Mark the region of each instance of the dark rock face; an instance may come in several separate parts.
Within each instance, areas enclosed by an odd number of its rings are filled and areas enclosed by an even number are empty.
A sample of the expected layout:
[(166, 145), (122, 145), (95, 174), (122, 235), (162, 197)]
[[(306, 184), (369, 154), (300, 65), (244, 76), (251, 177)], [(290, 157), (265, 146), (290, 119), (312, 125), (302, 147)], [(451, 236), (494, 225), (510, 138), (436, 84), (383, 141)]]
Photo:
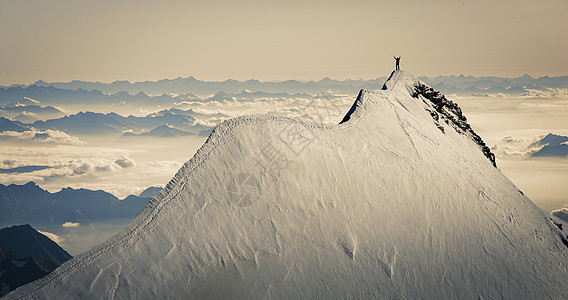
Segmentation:
[(34, 281), (43, 277), (56, 269), (59, 265), (51, 261), (35, 257), (27, 257), (23, 258), (12, 259), (10, 258), (0, 261), (0, 285), (2, 285), (2, 289), (0, 291), (0, 297), (15, 289), (30, 282)]
[(22, 225), (20, 226), (14, 226), (0, 230), (0, 296), (4, 295), (18, 287), (43, 277), (51, 272), (64, 262), (73, 257), (57, 244), (47, 237), (41, 234), (29, 225)]
[(455, 103), (449, 100), (439, 92), (428, 86), (420, 83), (419, 83), (414, 86), (414, 92), (412, 96), (418, 99), (421, 95), (426, 103), (428, 99), (435, 110), (429, 111), (435, 123), (442, 132), (444, 131), (443, 127), (439, 125), (440, 118), (450, 125), (458, 132), (470, 136), (479, 146), (484, 154), (496, 168), (495, 156), (479, 135), (475, 133), (471, 127), (467, 122), (467, 118), (463, 114), (460, 107)]
[(47, 237), (37, 231), (27, 224), (26, 225), (14, 226), (0, 230), (0, 247), (1, 247), (7, 250), (11, 250), (17, 253), (19, 257), (26, 257), (30, 256), (52, 261), (57, 264), (61, 264), (73, 257), (56, 243)]

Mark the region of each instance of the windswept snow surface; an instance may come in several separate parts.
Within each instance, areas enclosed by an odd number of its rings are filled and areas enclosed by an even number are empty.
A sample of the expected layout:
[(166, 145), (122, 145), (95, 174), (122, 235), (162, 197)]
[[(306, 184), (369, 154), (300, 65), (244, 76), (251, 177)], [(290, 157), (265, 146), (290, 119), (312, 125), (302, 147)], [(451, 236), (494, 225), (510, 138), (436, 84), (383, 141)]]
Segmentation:
[(417, 78), (397, 70), (385, 85), (386, 90), (363, 90), (342, 125), (327, 126), (267, 115), (239, 117), (220, 124), (195, 156), (186, 163), (166, 187), (126, 229), (103, 244), (67, 262), (49, 275), (9, 294), (7, 298), (117, 298), (126, 299), (175, 298), (274, 298), (278, 299), (341, 298), (547, 298), (566, 299), (568, 295), (568, 249), (563, 242), (565, 234), (485, 157), (480, 148), (470, 137), (444, 122), (434, 123), (427, 100), (412, 97)]

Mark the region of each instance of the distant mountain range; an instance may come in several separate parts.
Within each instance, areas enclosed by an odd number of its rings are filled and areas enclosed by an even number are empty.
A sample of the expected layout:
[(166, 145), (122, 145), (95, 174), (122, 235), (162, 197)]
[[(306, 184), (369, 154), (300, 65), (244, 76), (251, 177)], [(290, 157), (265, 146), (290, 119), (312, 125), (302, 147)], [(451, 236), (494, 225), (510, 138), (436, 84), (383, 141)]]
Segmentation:
[(244, 90), (239, 93), (227, 93), (222, 91), (217, 93), (213, 96), (205, 99), (206, 102), (210, 102), (214, 101), (219, 102), (227, 102), (258, 99), (267, 98), (278, 99), (283, 100), (291, 98), (297, 98), (312, 99), (313, 95), (305, 93), (298, 93), (276, 92), (267, 92), (261, 91), (251, 92), (247, 90)]
[[(166, 110), (143, 117), (130, 116), (124, 117), (115, 113), (106, 113), (82, 112), (60, 118), (43, 121), (37, 121), (27, 124), (17, 121), (13, 121), (0, 116), (0, 132), (9, 131), (24, 132), (34, 128), (38, 130), (58, 130), (73, 135), (90, 135), (95, 134), (100, 135), (108, 134), (121, 135), (127, 131), (132, 136), (142, 135), (170, 137), (174, 130), (177, 134), (172, 135), (195, 135), (208, 136), (213, 127), (197, 123), (195, 118), (191, 115), (203, 115), (190, 110), (185, 110), (174, 109), (172, 110)], [(219, 114), (212, 118), (219, 122), (226, 117), (226, 115)]]
[[(216, 115), (201, 114), (192, 110), (168, 109), (142, 117), (129, 116), (124, 117), (115, 113), (103, 113), (86, 112), (65, 116), (63, 112), (51, 105), (87, 105), (91, 107), (115, 105), (131, 105), (139, 108), (148, 106), (157, 107), (171, 107), (179, 103), (252, 101), (265, 98), (280, 100), (295, 98), (311, 99), (330, 92), (353, 94), (364, 88), (377, 88), (386, 78), (381, 77), (371, 80), (334, 80), (329, 78), (306, 82), (293, 80), (277, 82), (263, 82), (256, 80), (239, 81), (229, 80), (218, 82), (201, 81), (192, 77), (150, 82), (131, 83), (126, 81), (119, 81), (108, 84), (96, 82), (73, 81), (66, 83), (48, 83), (39, 81), (31, 85), (15, 85), (0, 88), (0, 131), (12, 131), (23, 132), (33, 127), (39, 130), (59, 130), (72, 135), (107, 134), (123, 135), (128, 137), (141, 136), (156, 136), (165, 137), (189, 135), (208, 135), (212, 128), (207, 126), (196, 124), (196, 119), (208, 118), (208, 124), (216, 124), (229, 116), (220, 114)], [(532, 90), (541, 91), (558, 88), (568, 88), (568, 76), (534, 78), (528, 75), (513, 78), (491, 77), (459, 76), (420, 77), (420, 79), (446, 94), (473, 95), (481, 96), (496, 94), (505, 94), (513, 96), (532, 95)]]
[(29, 123), (33, 122), (37, 120), (44, 120), (58, 118), (65, 116), (65, 113), (56, 108), (52, 106), (29, 105), (18, 103), (20, 104), (12, 104), (6, 105), (0, 105), (0, 116), (8, 118), (12, 120), (19, 121), (25, 123)]
[(0, 132), (9, 131), (18, 132), (22, 132), (29, 131), (30, 129), (20, 121), (13, 121), (9, 119), (2, 117), (0, 117)]
[(568, 88), (568, 76), (560, 76), (552, 77), (546, 76), (535, 78), (526, 74), (520, 77), (510, 78), (488, 76), (478, 77), (461, 75), (455, 76), (420, 77), (420, 79), (440, 91), (447, 94), (456, 94), (464, 96), (483, 96), (491, 94), (507, 94), (514, 96), (526, 95), (529, 90), (541, 90), (563, 88)]
[[(311, 94), (303, 93), (271, 92), (262, 91), (250, 92), (246, 90), (240, 90), (228, 93), (222, 90), (199, 97), (191, 93), (176, 94), (169, 92), (154, 96), (150, 96), (141, 91), (134, 95), (121, 91), (114, 94), (105, 94), (96, 90), (89, 91), (82, 89), (70, 90), (52, 87), (40, 87), (33, 85), (25, 87), (0, 87), (0, 115), (11, 117), (19, 110), (24, 111), (29, 114), (33, 112), (37, 113), (41, 109), (42, 114), (52, 113), (55, 117), (57, 113), (52, 106), (40, 107), (38, 103), (61, 106), (74, 105), (87, 105), (91, 107), (96, 107), (114, 105), (144, 107), (171, 107), (178, 103), (189, 102), (218, 102), (256, 99), (261, 98), (270, 98), (283, 100), (293, 98), (312, 98)], [(324, 89), (315, 89), (313, 93), (321, 93)]]
[(531, 155), (531, 157), (568, 157), (568, 136), (563, 136), (549, 133), (546, 137), (530, 145), (529, 148), (542, 146), (542, 148), (537, 152)]
[(147, 115), (146, 117), (154, 117), (169, 114), (184, 115), (192, 117), (196, 119), (213, 119), (212, 122), (219, 122), (229, 117), (228, 115), (220, 113), (206, 114), (197, 112), (192, 109), (184, 110), (176, 108), (171, 108), (169, 109), (165, 109), (158, 112)]
[[(219, 81), (202, 81), (192, 77), (180, 78), (131, 83), (127, 81), (117, 81), (109, 83), (78, 81), (49, 83), (42, 81), (38, 81), (30, 85), (15, 85), (0, 87), (0, 104), (19, 103), (29, 103), (30, 99), (46, 104), (83, 103), (91, 106), (124, 103), (135, 103), (142, 106), (147, 105), (171, 105), (176, 102), (197, 100), (208, 101), (225, 100), (226, 96), (234, 98), (261, 97), (297, 97), (303, 94), (316, 95), (330, 90), (347, 94), (355, 94), (361, 89), (378, 89), (387, 78), (381, 77), (369, 80), (337, 80), (326, 78), (316, 81), (304, 81), (292, 80), (273, 82), (264, 82), (252, 79), (244, 81), (231, 80)], [(470, 96), (502, 93), (512, 95), (520, 95), (527, 94), (529, 90), (544, 90), (548, 88), (568, 88), (568, 76), (551, 77), (547, 76), (536, 78), (526, 75), (514, 78), (508, 78), (488, 76), (481, 77), (467, 76), (452, 76), (420, 77), (421, 80), (444, 93)]]
[(66, 261), (73, 257), (56, 243), (27, 224), (26, 225), (14, 226), (7, 228), (0, 229), (0, 297), (17, 288), (18, 287), (45, 276)]
[[(64, 117), (65, 113), (53, 106), (69, 106), (94, 108), (121, 106), (131, 109), (169, 107), (181, 104), (220, 102), (253, 101), (259, 99), (285, 100), (295, 98), (312, 99), (321, 95), (346, 94), (356, 94), (362, 89), (377, 89), (386, 78), (382, 77), (370, 80), (337, 80), (326, 78), (316, 81), (302, 81), (292, 80), (276, 82), (263, 82), (256, 80), (239, 81), (229, 80), (219, 82), (198, 80), (192, 77), (132, 83), (125, 81), (118, 81), (110, 83), (75, 81), (64, 83), (50, 83), (39, 81), (30, 85), (14, 85), (0, 88), (0, 117), (21, 123), (9, 123), (4, 119), (0, 119), (0, 131), (13, 131), (22, 132), (33, 127), (40, 130), (52, 129), (62, 131), (73, 135), (96, 134), (120, 134), (130, 132), (124, 136), (160, 136), (207, 135), (212, 130), (203, 126), (195, 126), (195, 120), (201, 117), (210, 118), (209, 124), (217, 124), (228, 116), (212, 116), (173, 108), (143, 117), (123, 117), (115, 113), (105, 114), (86, 112)], [(534, 78), (528, 75), (513, 78), (491, 77), (459, 76), (420, 77), (420, 79), (443, 93), (470, 96), (505, 95), (516, 96), (534, 96), (536, 91), (540, 91), (542, 95), (555, 95), (557, 88), (568, 88), (568, 76)]]
[(202, 96), (211, 95), (221, 91), (228, 93), (238, 93), (244, 90), (269, 92), (273, 93), (284, 92), (316, 94), (329, 89), (354, 92), (358, 91), (361, 88), (370, 88), (380, 86), (387, 77), (380, 77), (376, 79), (368, 80), (346, 80), (340, 81), (327, 78), (317, 81), (304, 81), (292, 80), (273, 82), (264, 82), (254, 79), (243, 81), (239, 81), (230, 79), (223, 81), (202, 81), (191, 77), (183, 78), (179, 77), (175, 79), (165, 79), (157, 81), (151, 81), (131, 83), (127, 81), (117, 81), (110, 83), (75, 81), (64, 83), (59, 82), (53, 83), (49, 83), (42, 81), (38, 81), (31, 85), (13, 85), (10, 87), (20, 87), (22, 88), (31, 86), (46, 87), (53, 87), (61, 89), (74, 90), (80, 89), (89, 90), (96, 90), (108, 94), (113, 94), (124, 91), (134, 95), (141, 92), (151, 95), (157, 95), (165, 93), (170, 93), (183, 94), (194, 93)]
[(7, 105), (19, 103), (20, 104), (30, 105), (39, 103), (52, 105), (83, 104), (92, 107), (122, 104), (134, 103), (139, 106), (159, 106), (172, 106), (175, 102), (186, 101), (200, 98), (190, 93), (185, 93), (182, 95), (171, 96), (167, 94), (162, 94), (151, 97), (143, 92), (138, 92), (132, 95), (124, 91), (118, 91), (112, 94), (106, 94), (98, 90), (85, 90), (80, 88), (75, 90), (46, 86), (31, 85), (29, 86), (13, 86), (0, 88), (0, 104)]
[(132, 116), (124, 117), (115, 113), (107, 113), (107, 114), (88, 112), (80, 112), (80, 113), (68, 116), (62, 118), (45, 121), (37, 121), (28, 125), (35, 128), (43, 130), (47, 129), (60, 130), (69, 134), (81, 135), (88, 134), (108, 134), (117, 133), (121, 134), (126, 131), (139, 131), (150, 130), (156, 127), (167, 124), (197, 134), (204, 129), (199, 126), (196, 129), (194, 122), (196, 121), (193, 117), (185, 115), (178, 115), (170, 113), (163, 114), (146, 117), (138, 117)]
[(33, 182), (22, 185), (0, 185), (0, 227), (19, 224), (44, 225), (48, 224), (60, 227), (67, 222), (82, 224), (121, 219), (133, 218), (140, 213), (149, 200), (157, 193), (158, 188), (151, 188), (145, 191), (139, 196), (132, 195), (122, 200), (107, 192), (100, 190), (96, 191), (84, 189), (65, 188), (58, 192), (52, 193), (43, 189)]
[(145, 132), (138, 134), (133, 133), (129, 132), (125, 132), (122, 137), (139, 137), (143, 136), (156, 137), (176, 137), (181, 136), (194, 135), (193, 133), (180, 130), (175, 128), (176, 127), (165, 125), (161, 125), (147, 132)]

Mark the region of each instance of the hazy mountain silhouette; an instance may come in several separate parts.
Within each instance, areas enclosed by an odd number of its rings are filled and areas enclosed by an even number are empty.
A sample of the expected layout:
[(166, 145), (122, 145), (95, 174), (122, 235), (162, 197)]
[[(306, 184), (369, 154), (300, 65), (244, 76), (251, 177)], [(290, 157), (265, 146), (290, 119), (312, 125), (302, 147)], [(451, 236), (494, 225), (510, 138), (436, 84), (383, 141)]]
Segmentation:
[(53, 130), (59, 130), (73, 135), (92, 134), (106, 134), (119, 133), (130, 128), (129, 126), (125, 121), (123, 117), (115, 113), (108, 113), (108, 114), (88, 112), (78, 112), (80, 113), (67, 116), (57, 119), (53, 119), (45, 121), (36, 121), (29, 126), (42, 130), (50, 129)]
[[(6, 103), (13, 102), (25, 96), (34, 98), (46, 103), (50, 101), (70, 101), (81, 94), (85, 100), (75, 100), (80, 101), (95, 100), (106, 103), (124, 101), (128, 102), (145, 101), (151, 101), (147, 95), (162, 95), (152, 101), (169, 103), (186, 99), (193, 99), (197, 98), (193, 93), (203, 97), (220, 92), (237, 94), (243, 91), (259, 91), (273, 93), (306, 93), (314, 95), (328, 90), (332, 90), (348, 94), (356, 94), (360, 89), (373, 88), (382, 84), (386, 77), (369, 80), (339, 80), (324, 78), (318, 81), (304, 81), (292, 80), (273, 82), (265, 82), (253, 79), (244, 81), (231, 80), (219, 81), (202, 81), (192, 77), (140, 82), (117, 81), (109, 83), (78, 81), (48, 83), (41, 80), (29, 86), (21, 85), (14, 85), (0, 90), (0, 103)], [(526, 93), (526, 89), (564, 88), (568, 87), (568, 76), (563, 76), (534, 78), (526, 74), (515, 78), (509, 78), (490, 76), (477, 77), (460, 75), (428, 77), (420, 77), (421, 80), (444, 93), (453, 93), (469, 96), (473, 94), (480, 95), (496, 93), (508, 93), (512, 95), (520, 95)], [(163, 93), (171, 93), (182, 94), (175, 97), (169, 97)], [(67, 90), (76, 92), (75, 94), (62, 91)], [(136, 95), (141, 92), (145, 95)], [(140, 97), (129, 96), (135, 95)]]
[(30, 105), (18, 104), (11, 104), (9, 105), (0, 105), (0, 116), (8, 118), (12, 120), (16, 120), (25, 123), (29, 123), (35, 121), (39, 119), (45, 120), (55, 118), (59, 118), (65, 116), (65, 114), (59, 110), (51, 106)]
[(178, 95), (174, 97), (166, 94), (162, 94), (154, 96), (149, 96), (143, 92), (137, 91), (131, 94), (122, 90), (117, 90), (115, 93), (109, 94), (104, 93), (98, 90), (86, 90), (81, 88), (75, 89), (64, 89), (51, 86), (43, 86), (32, 85), (28, 86), (20, 86), (0, 87), (0, 104), (7, 105), (13, 103), (34, 103), (25, 98), (31, 98), (38, 101), (43, 104), (58, 105), (64, 106), (68, 104), (87, 104), (90, 106), (96, 106), (100, 105), (107, 106), (111, 104), (131, 103), (140, 106), (153, 105), (151, 106), (161, 105), (165, 106), (167, 105), (172, 106), (176, 102), (198, 99), (198, 97), (189, 92), (182, 95)]
[(58, 192), (51, 193), (32, 182), (22, 185), (0, 185), (0, 226), (6, 226), (25, 223), (36, 225), (54, 224), (60, 226), (66, 222), (70, 222), (83, 224), (91, 222), (109, 221), (115, 219), (132, 218), (138, 214), (148, 202), (149, 198), (134, 196), (130, 196), (121, 201), (113, 195), (101, 190), (97, 191), (82, 189), (65, 188)]
[(152, 130), (165, 125), (169, 125), (192, 134), (199, 134), (204, 130), (210, 129), (211, 127), (202, 125), (195, 123), (195, 119), (189, 115), (183, 114), (176, 114), (169, 112), (154, 114), (144, 117), (129, 116), (125, 117), (115, 113), (108, 113), (80, 112), (80, 113), (67, 116), (57, 119), (53, 119), (45, 121), (37, 121), (26, 126), (44, 130), (49, 129), (62, 131), (74, 135), (112, 134), (118, 135), (128, 131), (133, 132), (140, 132)]
[(126, 138), (131, 137), (168, 137), (177, 137), (182, 136), (195, 135), (194, 133), (183, 131), (167, 125), (161, 125), (149, 131), (138, 134), (133, 133), (129, 132), (125, 132), (122, 136)]
[(218, 92), (213, 96), (206, 99), (205, 101), (209, 102), (211, 101), (222, 102), (226, 101), (231, 102), (241, 100), (243, 99), (248, 100), (252, 100), (262, 98), (266, 98), (279, 99), (283, 100), (291, 98), (301, 98), (310, 99), (314, 97), (310, 94), (304, 93), (296, 93), (292, 94), (284, 92), (269, 92), (259, 91), (253, 92), (247, 91), (243, 91), (239, 93), (234, 93)]
[(31, 130), (29, 129), (22, 123), (18, 121), (13, 121), (3, 117), (0, 117), (0, 132), (8, 131), (23, 132)]
[(229, 116), (225, 114), (221, 113), (215, 113), (209, 114), (201, 113), (197, 112), (192, 109), (184, 110), (176, 108), (172, 108), (168, 109), (165, 109), (158, 112), (147, 115), (146, 117), (152, 117), (165, 115), (169, 114), (182, 115), (186, 115), (198, 120), (207, 120), (211, 122), (217, 123), (225, 119), (229, 118)]
[(164, 188), (161, 187), (149, 187), (146, 189), (138, 195), (139, 197), (148, 198), (152, 198), (159, 192)]
[(537, 152), (532, 154), (531, 157), (568, 157), (568, 137), (549, 133), (546, 137), (530, 145), (529, 147), (533, 147), (544, 146)]
[(244, 90), (260, 91), (267, 92), (284, 92), (291, 91), (295, 93), (310, 93), (315, 94), (330, 88), (332, 89), (346, 91), (354, 91), (363, 85), (369, 85), (369, 82), (377, 83), (380, 79), (369, 81), (349, 81), (345, 83), (340, 81), (330, 80), (326, 80), (319, 82), (310, 81), (306, 82), (295, 80), (291, 80), (275, 82), (264, 82), (254, 79), (243, 81), (239, 81), (230, 79), (223, 81), (204, 81), (198, 80), (193, 77), (181, 78), (173, 79), (166, 79), (153, 82), (148, 81), (131, 83), (127, 81), (118, 81), (108, 84), (97, 82), (74, 81), (66, 83), (54, 83), (38, 82), (34, 83), (35, 86), (48, 87), (52, 87), (75, 90), (79, 88), (89, 90), (98, 90), (108, 94), (112, 94), (123, 91), (133, 94), (140, 92), (152, 95), (166, 93), (173, 93), (182, 94), (193, 93), (204, 96), (214, 94), (221, 91), (228, 93), (239, 93)]

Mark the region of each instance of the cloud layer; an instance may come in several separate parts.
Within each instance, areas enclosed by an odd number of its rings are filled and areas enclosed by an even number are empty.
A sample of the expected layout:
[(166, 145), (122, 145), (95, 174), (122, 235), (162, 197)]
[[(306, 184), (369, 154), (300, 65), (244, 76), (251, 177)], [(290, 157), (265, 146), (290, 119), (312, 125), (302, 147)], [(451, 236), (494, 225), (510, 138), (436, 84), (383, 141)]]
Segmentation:
[(64, 238), (53, 233), (52, 233), (45, 231), (38, 230), (38, 232), (44, 235), (61, 246), (62, 244), (65, 240), (65, 238)]
[(73, 145), (80, 145), (84, 144), (78, 137), (72, 136), (64, 132), (57, 130), (38, 130), (34, 129), (29, 131), (21, 132), (8, 131), (0, 132), (0, 140), (20, 142), (25, 142), (35, 144), (50, 144)]
[(80, 226), (80, 223), (68, 222), (66, 222), (62, 224), (62, 227), (67, 228), (75, 228)]
[(491, 147), (491, 149), (496, 156), (502, 159), (525, 159), (529, 157), (540, 150), (543, 146), (532, 146), (533, 143), (541, 139), (546, 135), (539, 135), (530, 139), (519, 138), (511, 136), (507, 136), (503, 138), (500, 142)]

